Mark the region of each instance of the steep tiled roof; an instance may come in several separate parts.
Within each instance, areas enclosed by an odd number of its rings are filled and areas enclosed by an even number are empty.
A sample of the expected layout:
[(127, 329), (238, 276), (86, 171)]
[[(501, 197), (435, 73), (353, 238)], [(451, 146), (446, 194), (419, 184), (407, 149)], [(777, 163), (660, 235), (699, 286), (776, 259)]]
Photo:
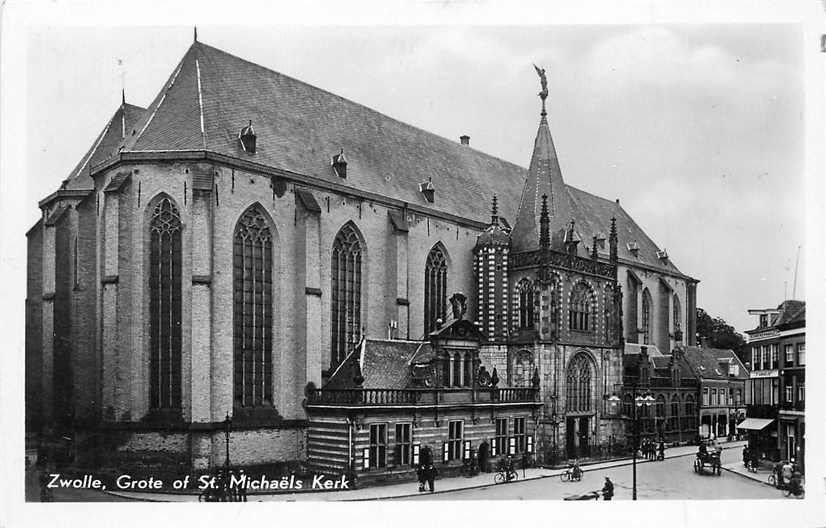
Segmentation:
[(94, 166), (105, 161), (117, 153), (126, 138), (130, 137), (137, 122), (142, 116), (145, 109), (134, 105), (124, 103), (118, 109), (99, 134), (90, 148), (84, 155), (70, 174), (67, 180), (65, 188), (70, 190), (83, 189), (93, 189), (93, 184), (90, 174), (90, 169)]
[(684, 355), (686, 360), (697, 375), (706, 379), (731, 379), (727, 370), (721, 369), (720, 364), (721, 360), (726, 361), (731, 361), (739, 367), (739, 371), (735, 379), (747, 379), (749, 376), (748, 372), (738, 359), (734, 352), (728, 349), (706, 348), (695, 346), (688, 346), (684, 348)]
[(778, 307), (779, 313), (774, 325), (778, 327), (783, 326), (788, 326), (801, 323), (805, 323), (805, 301), (790, 300), (785, 301)]
[[(356, 192), (365, 191), (487, 224), (487, 206), (493, 195), (498, 196), (501, 217), (515, 219), (527, 172), (521, 167), (396, 120), (361, 105), (204, 44), (195, 41), (136, 126), (137, 134), (126, 142), (126, 151), (207, 150), (351, 187)], [(607, 232), (613, 215), (618, 219), (620, 258), (678, 273), (677, 267), (656, 257), (657, 247), (618, 204), (565, 185), (569, 197), (560, 197), (560, 204), (570, 203), (579, 235), (587, 243), (594, 234)], [(238, 138), (239, 130), (251, 120), (257, 135), (256, 154), (245, 153)], [(331, 168), (331, 157), (343, 148), (348, 160), (347, 179), (340, 179)], [(419, 184), (431, 178), (436, 189), (434, 203), (429, 203), (419, 190)], [(637, 257), (626, 249), (626, 242), (637, 242), (640, 247)]]
[(512, 233), (512, 246), (514, 251), (536, 250), (539, 246), (540, 216), (543, 196), (547, 197), (548, 212), (551, 232), (556, 232), (571, 220), (573, 216), (571, 200), (566, 190), (546, 116), (543, 110), (530, 163), (526, 182), (522, 191), (519, 208)]
[(429, 342), (365, 339), (337, 370), (325, 386), (325, 388), (335, 389), (352, 388), (356, 386), (353, 380), (356, 375), (360, 373), (364, 380), (361, 386), (366, 389), (402, 389), (408, 386), (410, 379), (410, 365), (415, 362), (427, 362), (433, 353)]

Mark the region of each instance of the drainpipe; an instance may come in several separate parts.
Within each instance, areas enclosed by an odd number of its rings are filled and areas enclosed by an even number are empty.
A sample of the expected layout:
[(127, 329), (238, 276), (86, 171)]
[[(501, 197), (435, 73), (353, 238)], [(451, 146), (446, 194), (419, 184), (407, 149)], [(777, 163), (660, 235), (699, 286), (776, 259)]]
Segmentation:
[(348, 471), (352, 476), (355, 471), (354, 466), (353, 443), (353, 421), (349, 414), (346, 418), (347, 423), (348, 435)]

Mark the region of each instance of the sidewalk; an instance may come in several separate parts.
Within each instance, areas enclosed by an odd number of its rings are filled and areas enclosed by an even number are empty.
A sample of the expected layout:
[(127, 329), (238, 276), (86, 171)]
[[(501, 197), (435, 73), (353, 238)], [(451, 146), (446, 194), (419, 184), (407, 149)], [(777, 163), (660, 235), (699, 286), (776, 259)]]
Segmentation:
[[(416, 491), (418, 483), (411, 481), (391, 485), (367, 487), (345, 491), (287, 493), (273, 494), (248, 494), (248, 502), (266, 501), (354, 501), (396, 499), (421, 495)], [(445, 493), (454, 491), (489, 487), (495, 485), (493, 481), (494, 473), (482, 473), (473, 477), (455, 477), (440, 479), (435, 482), (436, 493)], [(155, 493), (112, 491), (106, 490), (107, 494), (129, 499), (156, 502), (197, 502), (198, 498), (196, 494)], [(564, 469), (532, 468), (525, 470), (525, 478), (519, 469), (519, 481), (557, 477), (565, 471)], [(607, 462), (583, 463), (581, 466), (585, 472), (632, 465), (631, 457)], [(668, 459), (692, 455), (697, 452), (697, 446), (683, 446), (666, 449), (664, 456)], [(743, 448), (744, 440), (720, 444), (723, 449)], [(637, 464), (656, 463), (650, 460), (638, 459)]]
[[(774, 487), (774, 486), (767, 481), (772, 472), (771, 466), (760, 466), (756, 472), (751, 472), (746, 469), (742, 463), (738, 461), (739, 462), (722, 465), (722, 469), (729, 472), (734, 473), (742, 477)], [(805, 477), (803, 477), (802, 482), (805, 487)]]

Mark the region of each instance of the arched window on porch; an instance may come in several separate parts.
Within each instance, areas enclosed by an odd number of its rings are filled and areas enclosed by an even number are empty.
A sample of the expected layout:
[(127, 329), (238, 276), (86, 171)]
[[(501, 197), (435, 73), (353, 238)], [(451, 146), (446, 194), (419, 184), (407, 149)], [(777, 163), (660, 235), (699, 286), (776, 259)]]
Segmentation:
[(534, 309), (535, 304), (534, 295), (534, 284), (528, 279), (523, 279), (518, 282), (517, 289), (519, 298), (518, 325), (518, 329), (534, 329), (535, 314)]
[(566, 407), (569, 412), (586, 411), (590, 411), (592, 408), (591, 395), (592, 397), (591, 388), (592, 375), (591, 368), (591, 361), (585, 353), (578, 353), (570, 362), (567, 370), (566, 383)]

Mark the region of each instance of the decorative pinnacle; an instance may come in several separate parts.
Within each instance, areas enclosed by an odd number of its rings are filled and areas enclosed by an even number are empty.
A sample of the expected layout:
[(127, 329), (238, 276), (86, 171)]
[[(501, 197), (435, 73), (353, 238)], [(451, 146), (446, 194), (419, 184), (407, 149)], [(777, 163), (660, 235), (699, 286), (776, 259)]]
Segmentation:
[(539, 242), (540, 248), (545, 249), (550, 248), (550, 241), (549, 222), (550, 224), (547, 198), (547, 194), (543, 194), (542, 199), (542, 203), (540, 215), (540, 237)]
[(492, 200), (492, 207), (491, 211), (492, 221), (496, 222), (495, 221), (498, 217), (497, 197), (494, 193)]
[(126, 104), (125, 97), (125, 88), (122, 88), (122, 105), (124, 105)]
[(194, 33), (193, 31), (194, 42), (198, 42), (197, 26), (194, 26)]

